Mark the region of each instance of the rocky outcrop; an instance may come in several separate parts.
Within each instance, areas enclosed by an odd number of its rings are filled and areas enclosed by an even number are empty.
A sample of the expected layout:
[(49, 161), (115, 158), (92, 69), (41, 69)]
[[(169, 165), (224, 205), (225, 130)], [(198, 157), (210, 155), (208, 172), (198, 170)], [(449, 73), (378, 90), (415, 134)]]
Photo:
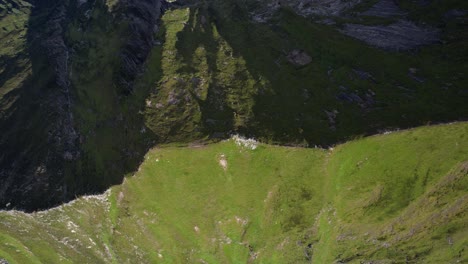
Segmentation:
[(158, 29), (157, 23), (167, 4), (164, 0), (122, 0), (119, 4), (119, 12), (121, 13), (122, 19), (128, 22), (128, 40), (121, 54), (121, 67), (117, 78), (118, 84), (123, 90), (124, 94), (130, 94), (133, 90), (133, 83), (137, 76), (142, 70), (144, 64), (151, 49), (155, 43), (154, 36)]
[(373, 6), (368, 10), (362, 13), (362, 15), (369, 16), (383, 17), (402, 16), (406, 14), (406, 13), (401, 10), (398, 5), (394, 0), (380, 0)]
[[(385, 49), (398, 51), (403, 50), (411, 50), (423, 45), (433, 44), (439, 42), (439, 30), (430, 27), (418, 25), (405, 18), (408, 14), (399, 7), (398, 1), (392, 0), (379, 0), (367, 10), (357, 14), (358, 18), (355, 23), (349, 23), (344, 25), (341, 32), (349, 36), (356, 38), (376, 47)], [(349, 1), (341, 0), (255, 0), (258, 7), (251, 11), (252, 20), (263, 23), (268, 21), (280, 8), (285, 7), (296, 12), (299, 15), (314, 18), (317, 23), (329, 25), (336, 25), (335, 19), (346, 16), (346, 12), (362, 2), (361, 0), (351, 0)], [(366, 17), (391, 18), (399, 20), (391, 24), (376, 25), (360, 24), (360, 21), (364, 21)]]
[(76, 159), (79, 154), (79, 150), (77, 144), (78, 135), (74, 127), (72, 108), (72, 104), (69, 73), (69, 50), (65, 43), (64, 38), (65, 31), (64, 28), (67, 18), (67, 7), (65, 2), (61, 2), (55, 9), (50, 20), (46, 23), (44, 35), (46, 36), (41, 44), (46, 52), (48, 60), (54, 71), (54, 76), (56, 84), (59, 90), (51, 94), (51, 108), (56, 111), (57, 120), (54, 124), (53, 128), (49, 133), (49, 141), (56, 146), (62, 152), (61, 156), (66, 160), (71, 160)]
[(396, 51), (410, 50), (423, 45), (433, 44), (439, 42), (439, 30), (433, 28), (420, 26), (408, 20), (401, 20), (389, 25), (376, 25), (346, 24), (345, 25), (341, 32), (347, 35), (363, 41), (371, 45), (384, 49)]
[(303, 66), (307, 65), (312, 62), (312, 59), (305, 51), (296, 49), (288, 53), (286, 59), (292, 64), (296, 66)]
[(261, 22), (265, 22), (278, 10), (282, 7), (286, 7), (291, 9), (301, 16), (338, 16), (361, 2), (361, 0), (288, 0), (256, 0), (260, 7), (250, 13), (254, 21)]
[(298, 14), (305, 16), (315, 15), (322, 16), (337, 16), (341, 14), (345, 11), (353, 7), (361, 2), (361, 0), (297, 0), (291, 1), (283, 0), (285, 1), (280, 1), (281, 5), (287, 6), (294, 9)]
[(440, 31), (435, 28), (416, 24), (408, 19), (408, 13), (401, 9), (398, 1), (392, 0), (380, 0), (366, 11), (359, 13), (359, 21), (369, 17), (374, 17), (390, 19), (397, 19), (391, 24), (373, 25), (357, 24), (351, 23), (345, 24), (340, 32), (363, 41), (371, 45), (388, 50), (399, 51), (411, 50), (423, 45), (438, 43), (440, 39)]
[(66, 188), (63, 183), (67, 163), (79, 158), (78, 134), (75, 129), (72, 110), (72, 99), (69, 76), (69, 51), (64, 39), (66, 26), (69, 19), (68, 1), (60, 1), (38, 0), (31, 1), (34, 5), (31, 16), (31, 21), (28, 26), (27, 38), (32, 69), (32, 75), (17, 90), (18, 98), (5, 117), (0, 120), (0, 148), (2, 152), (0, 156), (0, 208), (17, 208), (29, 210), (50, 206), (61, 201), (66, 194)]

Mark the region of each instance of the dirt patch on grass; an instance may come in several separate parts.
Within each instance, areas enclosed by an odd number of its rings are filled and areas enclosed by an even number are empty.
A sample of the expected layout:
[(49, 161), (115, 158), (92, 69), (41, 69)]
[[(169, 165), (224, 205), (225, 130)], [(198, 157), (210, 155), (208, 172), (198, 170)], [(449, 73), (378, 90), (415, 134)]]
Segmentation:
[(219, 157), (218, 162), (219, 164), (223, 169), (225, 171), (227, 170), (228, 166), (227, 160), (225, 155), (223, 154), (222, 153)]

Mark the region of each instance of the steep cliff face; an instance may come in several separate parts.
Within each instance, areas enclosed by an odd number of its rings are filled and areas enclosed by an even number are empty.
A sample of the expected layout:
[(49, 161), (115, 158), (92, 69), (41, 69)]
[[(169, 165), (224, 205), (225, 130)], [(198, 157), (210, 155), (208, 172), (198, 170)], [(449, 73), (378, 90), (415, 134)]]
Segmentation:
[(121, 19), (125, 20), (128, 24), (128, 28), (129, 36), (121, 54), (121, 58), (122, 62), (120, 71), (117, 74), (118, 83), (126, 94), (130, 94), (133, 89), (133, 84), (138, 74), (142, 72), (143, 65), (145, 62), (151, 49), (155, 43), (154, 36), (158, 29), (157, 22), (167, 4), (164, 0), (122, 0), (119, 4)]
[(73, 160), (77, 158), (79, 153), (77, 142), (78, 136), (73, 118), (72, 105), (72, 89), (69, 76), (71, 71), (69, 67), (70, 61), (69, 49), (65, 43), (65, 33), (68, 19), (70, 16), (68, 11), (69, 5), (67, 1), (59, 1), (53, 8), (47, 21), (44, 27), (44, 31), (34, 37), (40, 38), (40, 48), (44, 50), (47, 57), (47, 61), (53, 72), (53, 77), (56, 86), (50, 97), (50, 108), (55, 114), (57, 119), (53, 123), (52, 129), (48, 132), (49, 134), (48, 142), (54, 145), (62, 153), (58, 153), (65, 160)]
[(62, 199), (66, 192), (63, 188), (63, 181), (64, 169), (67, 163), (77, 158), (79, 154), (77, 142), (78, 137), (73, 119), (71, 91), (69, 77), (69, 52), (64, 40), (64, 35), (68, 17), (68, 1), (32, 1), (31, 13), (24, 45), (28, 48), (23, 53), (30, 54), (27, 63), (30, 68), (24, 81), (8, 93), (4, 97), (14, 96), (16, 99), (10, 107), (2, 109), (4, 114), (0, 122), (0, 126), (3, 132), (0, 138), (0, 147), (2, 151), (0, 158), (0, 174), (3, 185), (0, 194), (0, 202), (3, 206), (34, 207), (42, 205), (46, 206), (55, 201)]
[[(78, 110), (84, 107), (81, 87), (90, 84), (81, 77), (96, 70), (96, 65), (87, 68), (81, 67), (81, 61), (103, 45), (86, 36), (91, 36), (98, 30), (109, 35), (119, 36), (115, 42), (121, 59), (112, 70), (117, 78), (116, 85), (122, 85), (126, 93), (131, 92), (133, 80), (140, 71), (153, 44), (157, 21), (162, 11), (162, 1), (157, 0), (145, 1), (121, 1), (117, 3), (111, 15), (105, 1), (47, 1), (37, 0), (28, 5), (24, 1), (8, 0), (7, 3), (17, 10), (25, 4), (24, 10), (30, 10), (30, 16), (22, 15), (30, 20), (24, 26), (25, 38), (20, 38), (26, 48), (21, 54), (27, 60), (24, 81), (10, 87), (2, 87), (2, 104), (9, 98), (12, 102), (1, 108), (0, 128), (4, 131), (0, 134), (0, 179), (2, 183), (0, 190), (0, 207), (11, 208), (19, 208), (29, 210), (51, 206), (73, 198), (78, 194), (98, 191), (107, 187), (109, 182), (94, 185), (91, 179), (98, 173), (108, 176), (99, 171), (97, 162), (89, 162), (100, 158), (86, 151), (86, 126), (91, 122), (96, 126), (103, 126), (102, 122), (91, 121), (89, 116), (85, 116)], [(116, 184), (123, 176), (122, 168), (107, 171), (117, 174), (111, 182)], [(110, 98), (122, 96), (122, 91), (108, 89), (106, 97)], [(116, 30), (118, 23), (126, 25), (125, 29)], [(117, 143), (116, 148), (125, 149), (125, 143)], [(7, 80), (15, 77), (13, 71), (11, 76), (1, 76)], [(101, 55), (106, 58), (114, 57), (118, 54)], [(116, 125), (107, 121), (107, 127)], [(104, 86), (113, 87), (112, 81)]]

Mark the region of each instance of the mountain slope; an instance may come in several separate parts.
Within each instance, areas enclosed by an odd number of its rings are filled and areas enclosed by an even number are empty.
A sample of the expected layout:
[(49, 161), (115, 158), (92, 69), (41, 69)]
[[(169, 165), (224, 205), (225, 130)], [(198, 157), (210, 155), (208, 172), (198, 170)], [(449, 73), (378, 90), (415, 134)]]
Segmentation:
[(0, 212), (0, 256), (11, 263), (271, 263), (462, 263), (466, 261), (467, 231), (468, 143), (468, 123), (448, 125), (432, 126), (361, 139), (337, 146), (329, 150), (271, 146), (235, 137), (231, 140), (209, 145), (193, 145), (186, 147), (169, 146), (151, 150), (135, 176), (126, 179), (122, 185), (115, 186), (103, 195), (80, 198), (71, 203), (46, 211), (30, 214), (14, 211)]
[[(112, 5), (106, 1), (46, 1), (38, 0), (24, 6), (21, 12), (8, 11), (2, 21), (6, 23), (14, 15), (26, 20), (26, 25), (17, 25), (17, 31), (8, 31), (4, 39), (17, 37), (20, 44), (14, 44), (18, 49), (18, 55), (5, 54), (2, 61), (7, 63), (1, 79), (7, 81), (1, 86), (2, 96), (0, 147), (2, 151), (0, 158), (0, 176), (3, 184), (0, 190), (0, 203), (2, 207), (30, 210), (50, 207), (72, 199), (77, 193), (92, 193), (102, 191), (111, 185), (121, 182), (124, 174), (135, 170), (151, 141), (138, 132), (144, 125), (138, 113), (145, 100), (138, 96), (125, 99), (124, 92), (130, 89), (130, 84), (140, 71), (148, 53), (143, 47), (152, 45), (153, 27), (160, 15), (160, 1), (144, 1), (151, 6), (150, 12), (140, 14), (133, 1), (120, 1)], [(13, 56), (24, 59), (24, 73), (11, 66), (22, 61)], [(137, 52), (127, 51), (139, 43), (143, 48)], [(2, 41), (2, 46), (11, 47), (12, 41)], [(112, 137), (106, 141), (109, 130), (113, 130)], [(23, 1), (8, 0), (9, 4)]]
[[(238, 0), (182, 1), (178, 4), (155, 0), (86, 1), (20, 0), (2, 0), (0, 17), (2, 26), (0, 50), (0, 149), (0, 208), (32, 210), (51, 207), (73, 199), (76, 195), (102, 192), (136, 170), (148, 149), (158, 144), (173, 142), (214, 141), (227, 138), (233, 133), (254, 137), (265, 143), (299, 146), (326, 146), (391, 129), (413, 127), (430, 123), (464, 120), (468, 117), (466, 71), (466, 1), (433, 1), (429, 6), (402, 0), (390, 17), (378, 17), (388, 1), (346, 1), (338, 0), (298, 1), (276, 1)], [(385, 49), (378, 45), (383, 39), (398, 43), (411, 43), (410, 47)]]

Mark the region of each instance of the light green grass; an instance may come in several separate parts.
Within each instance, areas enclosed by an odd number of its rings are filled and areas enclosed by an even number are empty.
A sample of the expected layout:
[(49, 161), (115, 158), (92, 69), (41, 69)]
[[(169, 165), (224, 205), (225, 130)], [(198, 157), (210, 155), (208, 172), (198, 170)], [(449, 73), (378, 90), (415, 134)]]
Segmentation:
[(254, 149), (238, 146), (233, 140), (207, 145), (187, 147), (163, 147), (150, 150), (137, 173), (102, 196), (81, 198), (68, 205), (38, 213), (0, 212), (0, 256), (12, 263), (112, 263), (310, 263), (319, 263), (377, 261), (381, 263), (449, 263), (467, 260), (465, 251), (467, 244), (466, 211), (468, 204), (466, 196), (468, 165), (468, 123), (426, 127), (356, 140), (328, 150), (283, 147), (260, 144)]

